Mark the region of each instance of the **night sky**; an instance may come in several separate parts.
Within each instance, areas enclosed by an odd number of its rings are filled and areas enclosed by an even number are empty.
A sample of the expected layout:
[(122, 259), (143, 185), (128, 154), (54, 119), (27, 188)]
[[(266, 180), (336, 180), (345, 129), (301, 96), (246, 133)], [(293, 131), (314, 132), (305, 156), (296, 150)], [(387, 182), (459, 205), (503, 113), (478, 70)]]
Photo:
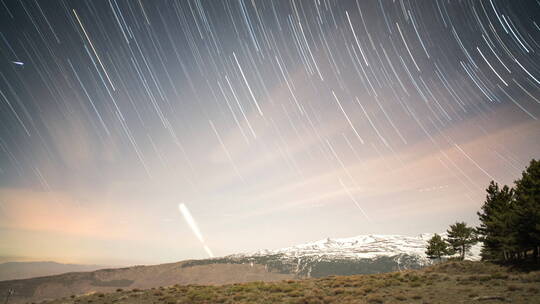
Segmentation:
[(363, 234), (414, 234), (443, 231), (457, 219), (474, 225), (489, 180), (510, 185), (533, 157), (540, 158), (540, 1), (457, 1), (362, 0), (352, 1), (318, 0), (309, 1), (247, 0), (224, 1), (120, 0), (78, 1), (0, 0), (0, 260), (53, 260), (65, 262), (119, 264), (164, 262), (287, 246), (329, 237), (345, 237)]

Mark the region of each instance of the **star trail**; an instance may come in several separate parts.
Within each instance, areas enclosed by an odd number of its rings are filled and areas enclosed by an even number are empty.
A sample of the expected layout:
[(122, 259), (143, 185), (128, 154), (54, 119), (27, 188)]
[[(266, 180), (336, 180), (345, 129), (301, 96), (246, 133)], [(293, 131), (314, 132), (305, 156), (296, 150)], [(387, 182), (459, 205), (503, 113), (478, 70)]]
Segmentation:
[(142, 262), (174, 261), (185, 258), (228, 253), (289, 245), (329, 236), (342, 237), (366, 233), (408, 233), (437, 232), (457, 218), (474, 223), (474, 211), (483, 203), (484, 189), (491, 180), (511, 184), (532, 157), (540, 158), (540, 2), (503, 0), (467, 1), (360, 0), (352, 1), (322, 0), (125, 1), (119, 0), (79, 1), (0, 0), (0, 240), (0, 255), (34, 258), (39, 255), (66, 261), (117, 261), (127, 254)]

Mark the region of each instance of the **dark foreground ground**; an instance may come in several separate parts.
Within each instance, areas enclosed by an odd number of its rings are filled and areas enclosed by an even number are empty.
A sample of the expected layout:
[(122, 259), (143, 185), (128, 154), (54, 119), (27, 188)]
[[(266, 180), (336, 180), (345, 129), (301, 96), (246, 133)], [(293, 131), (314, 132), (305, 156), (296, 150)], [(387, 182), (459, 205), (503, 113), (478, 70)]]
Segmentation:
[(154, 304), (209, 303), (384, 303), (540, 303), (540, 271), (520, 271), (483, 262), (447, 262), (421, 270), (370, 275), (334, 276), (317, 279), (291, 280), (269, 283), (257, 282), (218, 286), (178, 285), (146, 290), (118, 290), (112, 293), (97, 293), (80, 296), (73, 296), (46, 302), (52, 304), (150, 303)]

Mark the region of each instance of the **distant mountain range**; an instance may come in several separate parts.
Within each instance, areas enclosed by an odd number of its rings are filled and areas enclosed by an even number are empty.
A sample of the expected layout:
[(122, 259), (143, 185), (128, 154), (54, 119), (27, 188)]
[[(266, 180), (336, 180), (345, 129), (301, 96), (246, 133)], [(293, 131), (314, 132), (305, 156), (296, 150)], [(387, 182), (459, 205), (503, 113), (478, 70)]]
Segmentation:
[[(13, 298), (14, 302), (35, 302), (43, 300), (93, 292), (109, 292), (121, 288), (148, 288), (178, 284), (200, 284), (211, 285), (258, 281), (273, 281), (277, 280), (335, 275), (369, 274), (420, 268), (433, 263), (425, 255), (425, 245), (432, 234), (423, 234), (415, 237), (398, 235), (363, 235), (355, 237), (339, 239), (326, 239), (314, 242), (276, 250), (262, 250), (252, 253), (236, 254), (218, 258), (195, 260), (149, 266), (136, 266), (124, 268), (99, 270), (91, 272), (76, 272), (22, 280), (0, 281), (0, 297), (11, 287), (15, 292)], [(475, 245), (467, 259), (478, 260), (480, 245)]]
[(36, 277), (53, 275), (71, 272), (92, 271), (103, 268), (106, 266), (92, 265), (64, 264), (46, 261), (48, 262), (10, 262), (0, 263), (0, 281), (31, 278)]

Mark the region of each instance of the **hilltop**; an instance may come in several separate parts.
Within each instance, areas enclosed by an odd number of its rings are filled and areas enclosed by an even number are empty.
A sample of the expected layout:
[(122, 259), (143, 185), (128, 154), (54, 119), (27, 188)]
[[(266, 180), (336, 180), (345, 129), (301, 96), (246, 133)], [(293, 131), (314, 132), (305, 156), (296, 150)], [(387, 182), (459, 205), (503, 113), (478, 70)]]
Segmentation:
[(308, 303), (312, 304), (333, 303), (503, 303), (540, 303), (540, 271), (532, 272), (522, 272), (509, 268), (488, 263), (467, 261), (459, 262), (450, 261), (425, 268), (421, 270), (410, 270), (381, 274), (344, 276), (335, 276), (298, 280), (287, 280), (276, 282), (256, 282), (216, 286), (192, 285), (178, 285), (142, 290), (138, 289), (124, 290), (120, 288), (111, 293), (96, 293), (80, 296), (66, 297), (46, 302), (48, 304), (81, 304), (134, 303), (192, 304), (201, 303)]

